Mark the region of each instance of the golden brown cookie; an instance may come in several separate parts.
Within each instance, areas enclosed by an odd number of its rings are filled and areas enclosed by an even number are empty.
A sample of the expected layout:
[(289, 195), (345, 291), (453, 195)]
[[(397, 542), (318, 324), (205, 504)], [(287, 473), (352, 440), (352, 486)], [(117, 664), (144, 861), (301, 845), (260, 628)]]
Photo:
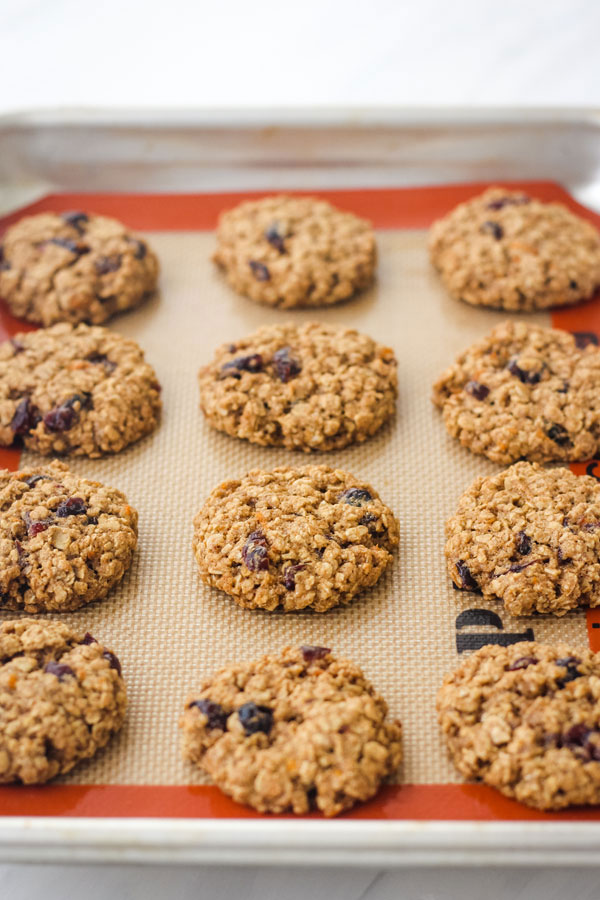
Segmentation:
[(306, 451), (339, 449), (349, 444), (366, 440), (394, 415), (397, 395), (397, 364), (392, 350), (351, 329), (336, 329), (313, 322), (300, 325), (288, 324), (263, 327), (245, 338), (219, 348), (213, 362), (201, 370), (199, 376), (202, 410), (212, 426), (231, 435), (259, 444), (301, 449)]
[(126, 692), (118, 658), (89, 635), (73, 631), (70, 626), (54, 621), (23, 618), (0, 623), (0, 783), (21, 782), (25, 784), (43, 783), (57, 775), (68, 772), (81, 760), (92, 757), (122, 725), (126, 707)]
[(224, 271), (230, 285), (237, 292), (264, 304), (285, 308), (326, 306), (347, 299), (373, 282), (376, 259), (375, 237), (370, 223), (350, 213), (340, 211), (325, 201), (314, 198), (275, 195), (260, 200), (244, 202), (221, 216), (217, 232), (217, 250), (212, 258)]
[(78, 212), (44, 213), (23, 218), (5, 232), (0, 250), (0, 295), (17, 317), (47, 326), (60, 322), (101, 324), (117, 313), (136, 307), (155, 291), (159, 267), (157, 258), (146, 242), (133, 234), (117, 220)]
[(402, 758), (400, 722), (386, 722), (387, 707), (356, 665), (346, 660), (333, 658), (328, 648), (306, 646), (220, 670), (187, 700), (181, 722), (183, 755), (208, 773), (225, 794), (262, 812), (304, 814), (314, 807), (331, 817), (374, 795), (385, 777), (396, 773)]
[(270, 471), (254, 470), (239, 480), (226, 481), (214, 490), (194, 520), (193, 546), (201, 576), (205, 582), (226, 592), (242, 607), (289, 611), (310, 608), (322, 612), (340, 604), (349, 604), (356, 594), (376, 583), (392, 559), (392, 552), (399, 542), (398, 525), (393, 514), (370, 485), (345, 472), (324, 466), (294, 468), (283, 466)]
[(575, 303), (590, 298), (600, 286), (600, 234), (596, 228), (558, 203), (544, 203), (520, 192), (495, 187), (460, 205), (432, 226), (429, 241), (430, 257), (450, 294), (473, 305), (517, 311), (528, 311)]

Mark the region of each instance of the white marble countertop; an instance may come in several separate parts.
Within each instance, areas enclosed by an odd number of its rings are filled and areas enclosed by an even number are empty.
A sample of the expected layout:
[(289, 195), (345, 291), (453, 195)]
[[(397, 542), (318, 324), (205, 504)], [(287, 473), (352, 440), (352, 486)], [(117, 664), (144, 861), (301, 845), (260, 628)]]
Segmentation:
[[(210, 0), (102, 0), (96, 3), (73, 0), (0, 0), (1, 23), (0, 36), (0, 112), (67, 106), (133, 107), (356, 106), (531, 105), (600, 106), (600, 2), (596, 0), (453, 0), (417, 0), (411, 3), (400, 0), (305, 0), (297, 5), (278, 0)], [(106, 866), (79, 867), (0, 865), (0, 897), (9, 900), (58, 900), (83, 896), (88, 900), (143, 900), (213, 898), (220, 900), (305, 900), (309, 897), (337, 900), (474, 900), (479, 897), (536, 900), (597, 900), (600, 870), (497, 869), (482, 871), (453, 869), (369, 870)]]

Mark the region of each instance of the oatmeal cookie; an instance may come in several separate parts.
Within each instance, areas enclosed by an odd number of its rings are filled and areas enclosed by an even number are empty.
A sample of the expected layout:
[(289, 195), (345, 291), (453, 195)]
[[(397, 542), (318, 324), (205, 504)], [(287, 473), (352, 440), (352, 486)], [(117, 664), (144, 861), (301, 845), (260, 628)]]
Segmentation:
[(372, 283), (376, 260), (375, 237), (370, 223), (350, 213), (342, 212), (324, 201), (313, 198), (276, 195), (256, 201), (245, 202), (221, 215), (217, 235), (218, 246), (213, 259), (224, 271), (230, 285), (237, 292), (261, 303), (282, 308), (326, 306), (345, 300)]
[(81, 760), (92, 757), (123, 724), (126, 706), (126, 692), (118, 658), (94, 639), (89, 633), (82, 634), (59, 622), (23, 618), (0, 623), (0, 783), (21, 782), (25, 784), (39, 784), (70, 770)]
[(393, 351), (354, 330), (333, 328), (315, 322), (302, 325), (288, 324), (263, 327), (246, 338), (219, 348), (213, 362), (199, 373), (201, 407), (210, 424), (216, 429), (261, 445), (272, 445), (307, 451), (341, 449), (349, 444), (366, 440), (394, 415), (397, 395), (397, 366)]
[(46, 329), (20, 334), (0, 345), (0, 445), (9, 446), (19, 438), (27, 448), (43, 454), (67, 454), (94, 457), (117, 452), (154, 430), (158, 423), (161, 406), (160, 389), (154, 370), (145, 362), (143, 351), (136, 343), (102, 327), (81, 324), (74, 326), (64, 323)]
[(226, 592), (242, 607), (289, 611), (310, 608), (321, 612), (340, 604), (348, 604), (357, 593), (375, 584), (392, 559), (392, 552), (399, 542), (398, 523), (371, 486), (342, 471), (323, 466), (295, 468), (283, 466), (270, 471), (254, 470), (240, 480), (226, 481), (214, 490), (194, 520), (193, 546), (201, 576), (205, 582)]
[(117, 313), (138, 306), (155, 290), (159, 268), (157, 258), (145, 242), (131, 233), (119, 221), (78, 211), (60, 214), (46, 213), (25, 217), (7, 230), (0, 246), (0, 295), (17, 317), (47, 326), (60, 322), (101, 324)]
[(225, 794), (262, 812), (280, 813), (288, 810), (300, 815), (315, 807), (329, 817), (375, 795), (383, 779), (396, 772), (402, 759), (401, 726), (398, 721), (386, 722), (387, 704), (364, 677), (362, 671), (350, 661), (334, 658), (327, 647), (286, 648), (280, 655), (266, 656), (257, 661), (222, 669), (187, 700), (181, 722), (183, 756), (206, 771)]
[(517, 192), (500, 187), (494, 187), (458, 207), (432, 226), (429, 242), (430, 257), (450, 294), (473, 305), (517, 311), (529, 311), (576, 303), (591, 297), (600, 285), (600, 234), (596, 228), (558, 203), (544, 203)]
[(0, 469), (0, 609), (22, 609), (28, 612), (61, 612), (75, 609), (103, 597), (119, 582), (130, 565), (137, 542), (137, 514), (120, 491), (74, 475), (58, 460), (45, 465), (15, 472)]
[(495, 462), (508, 463), (521, 459), (541, 462), (557, 460), (583, 460), (595, 456), (600, 449), (600, 349), (591, 343), (581, 347), (570, 333), (511, 321), (499, 325), (485, 338), (466, 350), (434, 385), (433, 401), (441, 409), (448, 432), (474, 453), (483, 454)]
[(520, 462), (493, 476), (477, 479), (461, 498), (457, 512), (446, 524), (447, 543), (445, 549), (448, 571), (456, 587), (463, 590), (481, 591), (486, 600), (501, 600), (511, 615), (529, 615), (536, 612), (560, 616), (579, 606), (600, 606), (600, 485), (594, 477), (576, 475), (565, 468), (545, 469), (536, 464)]
[(486, 645), (461, 662), (456, 671), (447, 676), (438, 694), (438, 710), (441, 727), (453, 762), (464, 777), (480, 779), (510, 797), (530, 806), (547, 810), (600, 802), (600, 655), (586, 650), (574, 649), (564, 644), (548, 645), (536, 642), (522, 642), (506, 647)]

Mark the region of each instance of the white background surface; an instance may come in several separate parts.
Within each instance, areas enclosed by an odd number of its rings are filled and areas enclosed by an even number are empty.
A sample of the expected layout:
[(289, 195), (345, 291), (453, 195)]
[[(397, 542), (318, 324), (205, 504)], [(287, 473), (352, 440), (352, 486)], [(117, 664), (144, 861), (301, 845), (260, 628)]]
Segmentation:
[[(600, 0), (411, 0), (300, 0), (299, 4), (283, 0), (86, 0), (0, 0), (0, 112), (57, 106), (161, 106), (428, 105), (600, 105)], [(0, 865), (0, 900), (61, 900), (84, 897), (88, 900), (186, 900), (199, 897), (220, 900), (392, 900), (465, 900), (507, 898), (522, 900), (599, 900), (600, 870), (400, 870), (396, 872), (245, 868), (84, 867)]]

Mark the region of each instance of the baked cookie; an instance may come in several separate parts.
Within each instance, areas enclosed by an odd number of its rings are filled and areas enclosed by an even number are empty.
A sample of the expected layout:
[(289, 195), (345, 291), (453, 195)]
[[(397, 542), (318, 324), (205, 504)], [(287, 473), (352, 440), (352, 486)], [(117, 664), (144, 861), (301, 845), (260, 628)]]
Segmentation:
[(257, 201), (245, 202), (221, 215), (217, 232), (217, 249), (212, 258), (224, 271), (230, 285), (237, 292), (261, 303), (282, 308), (326, 306), (345, 300), (372, 283), (376, 260), (375, 237), (370, 223), (350, 213), (340, 211), (324, 201), (313, 198), (276, 195)]
[(45, 465), (16, 472), (0, 469), (0, 609), (22, 609), (28, 612), (61, 612), (75, 609), (103, 597), (119, 582), (130, 565), (137, 542), (137, 514), (120, 491), (77, 476), (58, 460)]
[(219, 348), (213, 362), (199, 373), (201, 407), (211, 425), (216, 429), (258, 444), (310, 450), (332, 450), (366, 440), (394, 415), (397, 395), (397, 364), (392, 350), (353, 330), (336, 329), (313, 322), (301, 325), (289, 324), (264, 327), (246, 338)]
[(7, 230), (0, 246), (0, 295), (17, 317), (47, 326), (60, 322), (101, 324), (115, 314), (138, 306), (155, 290), (159, 268), (157, 258), (145, 242), (128, 231), (124, 225), (114, 219), (78, 212), (68, 212), (63, 214), (45, 213), (23, 218)]
[(327, 647), (286, 648), (282, 653), (220, 670), (187, 700), (181, 722), (183, 756), (206, 771), (225, 794), (262, 812), (304, 814), (314, 807), (331, 817), (374, 795), (385, 777), (396, 773), (402, 758), (400, 722), (386, 722), (387, 704), (364, 677), (362, 671), (350, 661), (334, 658)]
[(145, 362), (143, 352), (137, 343), (101, 327), (91, 327), (84, 324), (73, 326), (65, 323), (33, 332), (20, 334), (0, 345), (0, 444), (9, 447), (18, 437), (27, 448), (43, 454), (68, 454), (95, 457), (119, 451), (155, 429), (161, 409), (160, 388), (154, 370)]
[(600, 606), (600, 483), (591, 476), (577, 476), (565, 468), (545, 469), (536, 464), (521, 462), (493, 476), (477, 479), (461, 498), (457, 512), (446, 524), (447, 543), (445, 549), (448, 571), (456, 587), (463, 590), (481, 591), (486, 599), (503, 601), (508, 612), (514, 615), (529, 615), (536, 612), (560, 616), (579, 606)]
[(594, 345), (578, 346), (576, 339), (569, 333), (518, 322), (505, 322), (496, 327), (488, 336), (465, 351), (434, 385), (433, 401), (441, 409), (448, 432), (474, 453), (483, 454), (495, 462), (508, 463), (524, 458), (532, 461), (573, 460), (589, 459), (598, 453), (600, 446), (600, 349)]
[(194, 520), (193, 546), (202, 579), (208, 584), (227, 592), (241, 607), (288, 611), (309, 608), (322, 612), (340, 604), (348, 604), (356, 594), (375, 584), (392, 559), (392, 552), (399, 542), (398, 523), (371, 486), (347, 473), (324, 466), (290, 467), (282, 466), (270, 471), (254, 470), (241, 479), (224, 482), (214, 490)]
[(25, 784), (38, 784), (71, 770), (80, 760), (92, 757), (122, 725), (126, 708), (126, 692), (118, 658), (89, 635), (76, 632), (68, 625), (53, 621), (23, 618), (0, 623), (0, 783), (21, 782)]
[(461, 662), (456, 671), (447, 676), (438, 694), (439, 720), (454, 764), (465, 777), (479, 779), (522, 803), (541, 809), (559, 809), (567, 806), (600, 803), (600, 656), (587, 650), (574, 649), (564, 644), (548, 645), (536, 642), (522, 642), (506, 647), (486, 645)]
[(430, 257), (450, 294), (473, 305), (517, 311), (529, 311), (576, 303), (591, 297), (600, 285), (600, 234), (596, 228), (558, 203), (544, 203), (517, 192), (495, 186), (458, 207), (432, 226), (429, 242)]

